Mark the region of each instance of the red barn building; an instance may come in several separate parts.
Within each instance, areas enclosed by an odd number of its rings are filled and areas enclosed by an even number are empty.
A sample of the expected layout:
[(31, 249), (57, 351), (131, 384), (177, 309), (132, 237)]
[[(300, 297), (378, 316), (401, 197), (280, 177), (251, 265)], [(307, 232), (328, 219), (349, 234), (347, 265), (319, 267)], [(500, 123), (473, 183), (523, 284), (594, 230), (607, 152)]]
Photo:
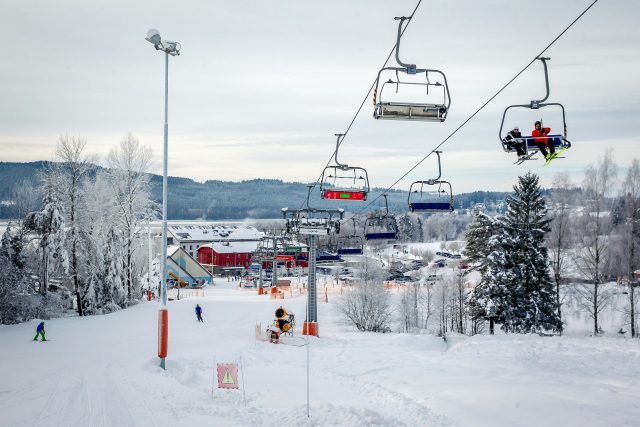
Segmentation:
[(257, 242), (213, 242), (200, 246), (197, 250), (197, 258), (199, 263), (208, 268), (210, 267), (213, 271), (219, 273), (225, 271), (234, 272), (238, 272), (248, 268), (251, 263), (251, 257), (257, 246)]

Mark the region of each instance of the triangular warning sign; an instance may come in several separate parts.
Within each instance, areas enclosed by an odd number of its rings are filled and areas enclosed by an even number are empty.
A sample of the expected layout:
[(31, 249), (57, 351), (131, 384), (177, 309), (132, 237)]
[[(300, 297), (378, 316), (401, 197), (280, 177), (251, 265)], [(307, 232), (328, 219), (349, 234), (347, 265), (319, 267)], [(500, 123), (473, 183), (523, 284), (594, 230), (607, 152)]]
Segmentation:
[(235, 384), (235, 383), (232, 377), (229, 369), (226, 369), (222, 380), (222, 384)]
[(238, 387), (238, 377), (237, 379), (238, 370), (237, 365), (232, 363), (226, 363), (224, 364), (217, 364), (217, 370), (218, 388), (237, 389)]

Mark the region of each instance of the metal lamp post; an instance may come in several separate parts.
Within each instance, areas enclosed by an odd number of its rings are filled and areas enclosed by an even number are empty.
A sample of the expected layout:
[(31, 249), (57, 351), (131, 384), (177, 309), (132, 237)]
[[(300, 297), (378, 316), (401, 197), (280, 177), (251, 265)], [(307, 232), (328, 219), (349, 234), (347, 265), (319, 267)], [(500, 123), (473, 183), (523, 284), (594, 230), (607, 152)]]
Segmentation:
[(164, 122), (164, 143), (163, 166), (163, 191), (162, 214), (162, 250), (161, 257), (162, 267), (161, 290), (159, 314), (158, 355), (160, 359), (160, 366), (165, 369), (165, 361), (167, 353), (168, 327), (168, 323), (166, 269), (167, 247), (167, 180), (168, 158), (168, 69), (169, 55), (177, 57), (180, 53), (181, 44), (174, 41), (162, 40), (159, 32), (155, 29), (150, 29), (145, 39), (154, 45), (155, 49), (165, 52), (165, 99)]

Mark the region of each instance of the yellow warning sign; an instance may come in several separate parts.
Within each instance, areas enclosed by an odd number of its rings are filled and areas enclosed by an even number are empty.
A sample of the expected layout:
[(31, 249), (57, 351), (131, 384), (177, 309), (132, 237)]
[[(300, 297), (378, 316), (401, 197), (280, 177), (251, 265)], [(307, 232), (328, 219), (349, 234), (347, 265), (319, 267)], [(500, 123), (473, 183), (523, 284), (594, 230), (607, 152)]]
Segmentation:
[(227, 369), (224, 374), (222, 381), (223, 384), (234, 384), (234, 381), (229, 370)]
[(237, 364), (231, 363), (218, 363), (217, 366), (218, 388), (235, 389), (239, 388), (238, 384), (238, 380), (237, 376), (238, 372)]

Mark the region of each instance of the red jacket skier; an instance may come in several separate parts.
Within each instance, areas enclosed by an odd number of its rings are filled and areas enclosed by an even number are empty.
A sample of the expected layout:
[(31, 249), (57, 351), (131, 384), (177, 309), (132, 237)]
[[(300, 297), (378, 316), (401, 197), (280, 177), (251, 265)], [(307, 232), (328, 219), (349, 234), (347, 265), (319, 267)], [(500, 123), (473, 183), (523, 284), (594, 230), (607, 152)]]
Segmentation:
[[(535, 121), (535, 128), (532, 132), (532, 136), (541, 153), (548, 159), (554, 155), (555, 151), (555, 146), (552, 138), (547, 138), (547, 136), (552, 129), (547, 127), (542, 128), (542, 123), (539, 121)], [(547, 153), (547, 146), (549, 150), (549, 153)]]

